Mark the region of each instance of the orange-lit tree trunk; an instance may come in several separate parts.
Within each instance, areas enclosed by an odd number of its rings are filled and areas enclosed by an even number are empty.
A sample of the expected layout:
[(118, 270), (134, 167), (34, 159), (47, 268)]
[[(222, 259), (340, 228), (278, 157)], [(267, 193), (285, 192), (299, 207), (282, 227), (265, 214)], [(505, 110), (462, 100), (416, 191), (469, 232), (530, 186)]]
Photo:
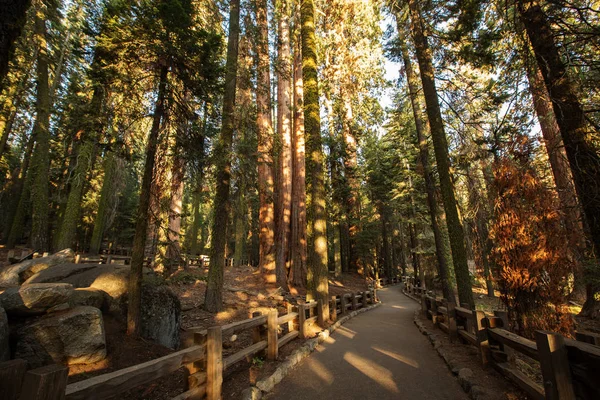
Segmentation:
[(270, 64), (268, 42), (267, 0), (255, 0), (257, 30), (256, 35), (257, 77), (256, 97), (257, 107), (258, 142), (258, 173), (260, 208), (259, 214), (260, 234), (260, 245), (259, 266), (267, 283), (276, 283), (276, 271), (274, 237), (275, 220), (274, 209), (273, 136), (272, 115), (271, 111)]
[(279, 210), (276, 236), (276, 278), (278, 286), (287, 287), (287, 261), (289, 257), (289, 252), (292, 193), (292, 176), (293, 172), (292, 157), (292, 111), (291, 76), (292, 68), (290, 60), (290, 53), (289, 1), (285, 0), (280, 0), (278, 17), (278, 58), (277, 75), (278, 79), (277, 129), (281, 145), (279, 150), (278, 175), (278, 186), (279, 200), (277, 206)]
[[(295, 30), (295, 39), (293, 66), (293, 103), (292, 162), (292, 192), (290, 246), (288, 280), (290, 284), (296, 287), (305, 287), (307, 276), (307, 220), (306, 211), (305, 146), (304, 111), (301, 43), (299, 25)], [(300, 20), (300, 6), (294, 3), (294, 9), (296, 21)]]

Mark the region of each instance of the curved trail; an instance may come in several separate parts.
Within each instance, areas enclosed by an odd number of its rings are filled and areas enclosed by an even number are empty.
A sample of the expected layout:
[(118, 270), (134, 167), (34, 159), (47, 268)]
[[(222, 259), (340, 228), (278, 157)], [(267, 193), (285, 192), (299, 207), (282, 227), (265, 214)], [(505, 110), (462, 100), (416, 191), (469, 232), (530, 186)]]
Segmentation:
[(271, 400), (278, 399), (282, 400), (361, 399), (469, 399), (425, 336), (421, 335), (413, 322), (414, 311), (419, 307), (416, 303), (402, 294), (398, 285), (377, 291), (383, 303), (381, 307), (353, 318), (337, 330), (307, 358), (303, 361), (266, 397)]

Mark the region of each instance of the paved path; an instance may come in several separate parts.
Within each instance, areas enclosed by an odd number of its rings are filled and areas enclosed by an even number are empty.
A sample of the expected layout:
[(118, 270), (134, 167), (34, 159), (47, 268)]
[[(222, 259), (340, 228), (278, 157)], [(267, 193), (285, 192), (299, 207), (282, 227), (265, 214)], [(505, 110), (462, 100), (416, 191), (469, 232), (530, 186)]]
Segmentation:
[(381, 307), (355, 317), (341, 327), (312, 354), (300, 363), (274, 390), (268, 399), (294, 400), (353, 399), (469, 399), (425, 336), (421, 335), (413, 321), (414, 312), (418, 306), (414, 301), (403, 295), (399, 285), (377, 291), (383, 303)]

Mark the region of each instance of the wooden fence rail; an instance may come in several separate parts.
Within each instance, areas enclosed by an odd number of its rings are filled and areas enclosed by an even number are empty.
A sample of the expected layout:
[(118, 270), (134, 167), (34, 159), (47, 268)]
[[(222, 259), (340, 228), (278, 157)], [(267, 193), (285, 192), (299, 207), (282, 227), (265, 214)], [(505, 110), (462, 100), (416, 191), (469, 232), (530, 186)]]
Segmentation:
[[(451, 341), (459, 340), (478, 347), (483, 365), (492, 367), (511, 380), (534, 399), (564, 400), (585, 399), (600, 399), (600, 347), (596, 345), (599, 335), (585, 333), (579, 333), (575, 336), (583, 341), (573, 341), (553, 332), (537, 331), (535, 341), (520, 336), (507, 330), (507, 314), (503, 311), (495, 311), (493, 316), (478, 310), (471, 310), (464, 304), (459, 307), (445, 299), (437, 298), (423, 288), (416, 288), (409, 281), (405, 281), (404, 290), (414, 296), (420, 294), (422, 312), (425, 317), (431, 320), (435, 326), (449, 335)], [(511, 356), (516, 352), (539, 362), (543, 382), (543, 386), (535, 382), (516, 367)]]
[[(186, 373), (184, 392), (172, 400), (199, 399), (206, 398), (210, 400), (220, 399), (224, 372), (243, 360), (249, 361), (258, 354), (266, 354), (267, 359), (276, 361), (281, 347), (297, 338), (308, 338), (311, 325), (325, 328), (325, 321), (319, 321), (323, 304), (315, 301), (294, 306), (287, 304), (287, 313), (280, 315), (275, 308), (264, 314), (256, 311), (249, 319), (207, 329), (197, 328), (189, 328), (194, 334), (194, 344), (187, 348), (157, 359), (67, 385), (68, 367), (53, 365), (27, 371), (27, 363), (23, 360), (11, 360), (0, 364), (0, 390), (2, 400), (77, 400), (81, 399), (100, 400), (116, 397), (121, 393), (151, 382), (168, 375), (183, 367)], [(329, 302), (332, 322), (351, 311), (366, 307), (376, 302), (376, 294), (374, 290), (333, 296)], [(223, 357), (223, 342), (244, 331), (252, 331), (252, 344), (228, 356)]]

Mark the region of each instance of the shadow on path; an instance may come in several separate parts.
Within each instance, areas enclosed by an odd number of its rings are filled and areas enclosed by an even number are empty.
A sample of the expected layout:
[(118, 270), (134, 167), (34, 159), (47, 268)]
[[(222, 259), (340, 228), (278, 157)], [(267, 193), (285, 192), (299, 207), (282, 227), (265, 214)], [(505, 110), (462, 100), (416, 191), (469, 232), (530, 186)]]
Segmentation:
[(382, 307), (359, 315), (342, 326), (325, 342), (317, 347), (316, 351), (297, 366), (273, 391), (267, 398), (271, 400), (306, 399), (310, 400), (335, 399), (468, 399), (455, 378), (424, 336), (420, 334), (413, 322), (414, 311), (419, 307), (416, 303), (402, 294), (399, 285), (377, 291), (383, 303)]

